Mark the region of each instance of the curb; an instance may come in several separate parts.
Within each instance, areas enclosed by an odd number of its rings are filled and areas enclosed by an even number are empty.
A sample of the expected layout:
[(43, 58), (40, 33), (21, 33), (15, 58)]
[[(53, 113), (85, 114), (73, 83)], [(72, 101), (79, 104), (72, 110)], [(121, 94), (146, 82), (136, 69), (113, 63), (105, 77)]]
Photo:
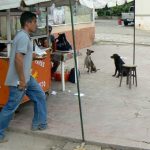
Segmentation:
[[(41, 132), (43, 131), (31, 131), (23, 129), (18, 129), (11, 127), (10, 128), (9, 126), (8, 131), (19, 133), (20, 133), (28, 135), (37, 136), (44, 138), (46, 138), (47, 140), (47, 138), (51, 139), (56, 140), (67, 142), (78, 143), (82, 143), (83, 141), (81, 139), (66, 137), (55, 135), (44, 133)], [(115, 150), (150, 150), (148, 149), (141, 148), (135, 147), (124, 146), (112, 144), (98, 142), (90, 141), (86, 140), (88, 141), (85, 141), (86, 145), (90, 145), (101, 146), (103, 148), (111, 148)]]

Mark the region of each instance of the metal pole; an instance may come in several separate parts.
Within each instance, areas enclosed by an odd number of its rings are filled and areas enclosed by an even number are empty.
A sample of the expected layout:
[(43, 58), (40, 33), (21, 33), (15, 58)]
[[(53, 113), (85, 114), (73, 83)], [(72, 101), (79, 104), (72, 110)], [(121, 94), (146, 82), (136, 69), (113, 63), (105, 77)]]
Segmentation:
[(49, 34), (49, 26), (48, 13), (48, 7), (46, 7), (46, 31), (48, 43), (49, 47), (50, 47)]
[(77, 59), (76, 49), (75, 38), (74, 24), (73, 17), (73, 12), (72, 7), (71, 0), (69, 0), (70, 9), (71, 17), (72, 31), (73, 44), (74, 54), (75, 67), (76, 73), (77, 85), (78, 99), (79, 103), (80, 117), (81, 126), (82, 138), (83, 143), (85, 141), (84, 134), (83, 120), (82, 113), (81, 99), (80, 94), (79, 77), (78, 79), (79, 75), (78, 74)]
[(133, 40), (133, 66), (135, 63), (135, 0), (134, 1), (134, 27)]
[(10, 57), (11, 46), (10, 42), (11, 44), (11, 21), (10, 14), (10, 10), (11, 9), (7, 10), (7, 39), (9, 42), (8, 44), (7, 42), (7, 47), (8, 55), (6, 56)]

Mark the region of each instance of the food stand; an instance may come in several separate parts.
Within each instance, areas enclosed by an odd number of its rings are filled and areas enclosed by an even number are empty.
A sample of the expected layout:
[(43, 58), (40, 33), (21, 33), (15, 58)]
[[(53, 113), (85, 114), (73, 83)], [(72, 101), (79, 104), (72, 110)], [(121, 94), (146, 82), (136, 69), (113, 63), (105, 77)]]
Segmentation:
[[(7, 50), (8, 56), (1, 58), (0, 59), (0, 107), (1, 107), (7, 102), (8, 96), (8, 89), (4, 84), (8, 67), (9, 61), (9, 56), (11, 48), (11, 42), (12, 44), (11, 37), (11, 28), (10, 24), (11, 20), (10, 18), (11, 14), (16, 13), (14, 12), (10, 12), (10, 8), (19, 8), (22, 1), (27, 5), (32, 5), (41, 2), (47, 1), (48, 3), (51, 2), (51, 0), (4, 0), (6, 1), (0, 0), (0, 10), (9, 10), (6, 12), (0, 12), (1, 15), (6, 16), (7, 16), (7, 39), (1, 40), (0, 38), (0, 43), (6, 43), (7, 45)], [(50, 61), (50, 57), (47, 57), (44, 61), (40, 62), (35, 61), (34, 63), (33, 61), (33, 69), (32, 73), (33, 77), (37, 79), (37, 80), (45, 91), (49, 89), (51, 84), (50, 79), (51, 75), (50, 74), (50, 66), (51, 68)], [(68, 4), (70, 8), (71, 20), (71, 28), (72, 34), (73, 48), (74, 54), (75, 68), (77, 71), (77, 61), (76, 50), (75, 33), (73, 17), (73, 13), (72, 4), (79, 0), (56, 0), (52, 0), (52, 3), (53, 2), (57, 2), (61, 4), (63, 4), (66, 2), (67, 6)], [(78, 74), (76, 70), (77, 87), (78, 95), (79, 108), (80, 116), (81, 127), (82, 137), (82, 141), (85, 141), (84, 136), (84, 132), (82, 116), (82, 109), (80, 95), (80, 89), (79, 85)], [(35, 38), (37, 39), (42, 37), (40, 36), (34, 36), (31, 38)], [(26, 97), (24, 97), (24, 102), (30, 100)], [(47, 21), (47, 26), (48, 24), (48, 19), (46, 19)], [(49, 4), (46, 4), (46, 8), (48, 5)], [(44, 64), (45, 68), (43, 66)], [(49, 56), (49, 51), (48, 54)]]
[[(21, 10), (25, 11), (23, 7), (20, 7), (22, 0), (16, 0), (12, 1), (8, 0), (9, 2), (0, 0), (0, 43), (6, 44), (7, 45), (5, 51), (0, 52), (0, 107), (3, 107), (6, 103), (8, 99), (9, 91), (8, 87), (6, 86), (5, 85), (5, 80), (9, 64), (9, 60), (11, 47), (13, 37), (20, 28), (19, 19), (22, 12), (21, 11)], [(47, 57), (43, 60), (37, 60), (33, 61), (32, 68), (32, 75), (38, 82), (45, 92), (48, 92), (51, 86), (51, 68), (50, 51), (48, 47), (48, 49), (42, 48), (47, 53)], [(38, 25), (38, 29), (36, 33), (31, 36), (32, 41), (36, 39), (37, 40), (41, 38), (45, 38), (48, 37), (47, 34), (45, 27), (46, 25), (46, 20), (47, 16), (45, 14), (45, 19), (42, 20), (42, 28), (41, 26), (39, 27)], [(42, 2), (49, 1), (47, 0), (24, 0), (24, 6), (35, 5), (35, 8), (37, 8), (35, 4)], [(25, 96), (22, 101), (25, 102), (29, 100), (29, 98)], [(43, 13), (47, 14), (46, 8), (45, 8)], [(25, 9), (30, 10), (27, 6)]]

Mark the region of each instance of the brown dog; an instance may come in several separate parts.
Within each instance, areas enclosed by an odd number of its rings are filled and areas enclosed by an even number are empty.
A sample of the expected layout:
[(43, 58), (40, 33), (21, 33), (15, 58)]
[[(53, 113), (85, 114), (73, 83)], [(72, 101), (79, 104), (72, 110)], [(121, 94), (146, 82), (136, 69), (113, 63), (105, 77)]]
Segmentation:
[(91, 72), (92, 73), (93, 72), (97, 72), (98, 68), (97, 70), (96, 67), (93, 62), (91, 58), (91, 54), (95, 52), (94, 51), (89, 49), (87, 49), (86, 55), (84, 63), (84, 67), (85, 67), (89, 70), (87, 71), (88, 73)]

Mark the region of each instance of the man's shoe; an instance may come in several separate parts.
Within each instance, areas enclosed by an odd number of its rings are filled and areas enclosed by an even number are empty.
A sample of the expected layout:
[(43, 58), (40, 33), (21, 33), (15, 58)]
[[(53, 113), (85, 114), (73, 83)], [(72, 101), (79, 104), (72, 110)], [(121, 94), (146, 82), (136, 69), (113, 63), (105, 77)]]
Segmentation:
[(42, 125), (42, 124), (38, 126), (32, 126), (31, 129), (33, 131), (43, 130), (47, 129), (47, 125)]
[(42, 126), (44, 127), (40, 126), (39, 125), (39, 130), (46, 130), (47, 128), (47, 126)]
[(36, 131), (39, 130), (39, 127), (33, 127), (32, 125), (31, 129), (32, 131)]
[(5, 137), (1, 138), (0, 139), (0, 143), (3, 143), (8, 142), (8, 139)]

